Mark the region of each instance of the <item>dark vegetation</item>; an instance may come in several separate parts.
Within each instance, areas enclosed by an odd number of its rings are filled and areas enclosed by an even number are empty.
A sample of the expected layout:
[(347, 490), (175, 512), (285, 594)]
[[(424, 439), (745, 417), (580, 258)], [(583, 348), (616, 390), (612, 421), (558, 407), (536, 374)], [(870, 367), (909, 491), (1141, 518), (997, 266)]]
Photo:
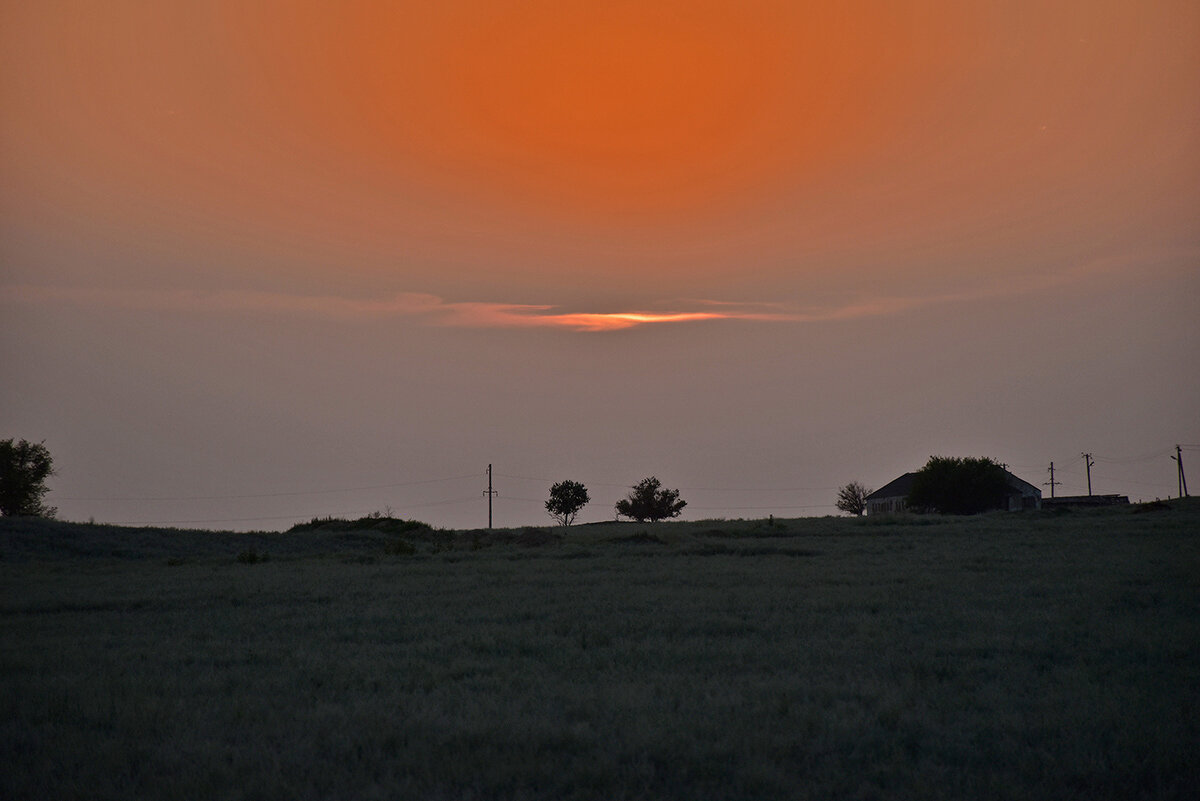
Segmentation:
[(298, 523), (291, 527), (287, 533), (310, 532), (329, 532), (364, 531), (400, 534), (430, 531), (430, 526), (423, 522), (392, 517), (390, 513), (376, 512), (354, 520), (330, 517), (316, 517), (306, 523)]
[(679, 500), (679, 491), (663, 488), (658, 478), (652, 476), (644, 479), (634, 486), (627, 498), (618, 501), (614, 506), (618, 515), (634, 519), (639, 522), (653, 522), (679, 516), (687, 501)]
[(915, 512), (937, 512), (945, 514), (968, 515), (1006, 507), (1009, 488), (1004, 468), (990, 458), (933, 456), (918, 472), (907, 499), (908, 508)]
[(569, 526), (575, 519), (578, 513), (590, 500), (590, 496), (586, 488), (582, 483), (569, 480), (564, 480), (553, 485), (550, 489), (550, 496), (545, 505), (548, 514), (562, 525)]
[(58, 510), (45, 504), (43, 499), (48, 490), (45, 482), (54, 472), (52, 457), (44, 443), (32, 443), (23, 439), (18, 441), (11, 439), (0, 440), (0, 516), (19, 516), (54, 517)]
[(866, 499), (873, 491), (865, 486), (860, 482), (854, 481), (847, 484), (839, 489), (835, 505), (838, 510), (857, 516), (864, 514), (866, 507)]
[(288, 534), (248, 534), (81, 525), (25, 517), (0, 521), (0, 798), (250, 798), (725, 799), (796, 798), (1185, 799), (1200, 785), (1200, 696), (1200, 501), (1172, 501), (1123, 508), (973, 515), (709, 521), (443, 532), (382, 514), (353, 521), (316, 521)]

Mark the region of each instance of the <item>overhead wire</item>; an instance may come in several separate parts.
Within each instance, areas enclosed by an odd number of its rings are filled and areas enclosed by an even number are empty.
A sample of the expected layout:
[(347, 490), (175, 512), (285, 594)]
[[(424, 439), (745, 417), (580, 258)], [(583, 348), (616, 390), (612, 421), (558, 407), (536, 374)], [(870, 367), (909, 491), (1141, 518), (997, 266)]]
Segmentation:
[[(67, 501), (142, 501), (155, 502), (251, 499), (321, 495), (426, 485), (479, 478), (479, 473), (391, 483), (322, 489), (284, 491), (264, 493), (238, 493), (207, 495), (61, 497)], [(312, 515), (289, 514), (230, 518), (182, 519), (142, 521), (120, 521), (115, 525), (166, 525), (208, 523), (233, 523), (306, 518)], [(695, 492), (768, 493), (834, 491), (838, 487), (681, 487), (680, 491)], [(691, 506), (694, 511), (719, 511), (812, 509), (835, 508), (834, 504), (784, 505)], [(1109, 464), (1136, 464), (1169, 455), (1162, 451), (1130, 457), (1094, 456), (1097, 461)], [(399, 510), (424, 508), (474, 502), (478, 499), (473, 496), (399, 505)], [(1055, 460), (1057, 476), (1081, 477), (1084, 471), (1074, 456), (1067, 459)], [(496, 478), (554, 484), (554, 479), (502, 473), (495, 473)], [(543, 500), (502, 494), (496, 499), (541, 504)], [(629, 489), (632, 485), (591, 481), (592, 486)], [(1179, 444), (1179, 448), (1190, 451), (1200, 450), (1200, 444)], [(1152, 487), (1162, 484), (1124, 479), (1129, 483)], [(1025, 469), (1037, 469), (1032, 466), (1013, 465)]]
[(402, 487), (478, 478), (477, 474), (383, 484), (320, 490), (291, 491), (264, 493), (184, 496), (155, 496), (139, 497), (135, 496), (123, 497), (110, 496), (100, 497), (61, 497), (57, 500), (80, 501), (173, 501), (247, 499), (277, 497), (286, 497), (337, 493)]
[[(528, 481), (542, 482), (550, 484), (557, 483), (554, 479), (536, 477), (509, 475), (511, 474), (495, 473), (493, 475), (497, 478), (505, 478)], [(631, 485), (599, 482), (588, 482), (594, 486), (609, 487), (626, 489), (630, 488)]]
[[(711, 492), (795, 492), (818, 491), (836, 491), (839, 487), (691, 487), (686, 486), (677, 488), (681, 491), (698, 492), (702, 491)], [(553, 479), (511, 475), (495, 473), (496, 478), (508, 478), (522, 480), (555, 483)], [(593, 486), (612, 487), (624, 489), (631, 489), (635, 485), (597, 482), (590, 482)]]
[(754, 506), (728, 506), (704, 507), (700, 506), (692, 507), (686, 507), (696, 511), (751, 510), (784, 509), (784, 510), (797, 509), (836, 508), (836, 504), (812, 504), (810, 505), (776, 505)]
[(1170, 455), (1164, 451), (1156, 451), (1148, 455), (1135, 457), (1110, 457), (1098, 455), (1093, 456), (1096, 461), (1117, 464), (1128, 464), (1149, 461), (1155, 459), (1165, 459)]
[(191, 524), (202, 523), (230, 523), (264, 521), (269, 520), (302, 519), (309, 516), (292, 514), (290, 515), (262, 516), (251, 517), (216, 519), (157, 520), (145, 521), (104, 521), (102, 525), (156, 526), (161, 525)]
[[(319, 513), (298, 514), (294, 513), (285, 515), (259, 516), (213, 519), (183, 519), (140, 521), (110, 521), (105, 524), (112, 525), (165, 525), (203, 523), (229, 523), (292, 519), (302, 520), (306, 518), (321, 517)], [(467, 498), (456, 498), (437, 501), (412, 504), (407, 504), (395, 511), (402, 511), (409, 509), (450, 505), (460, 503), (475, 502), (474, 496)], [(339, 517), (353, 515), (369, 514), (373, 509), (366, 510), (342, 511), (335, 514)], [(335, 513), (327, 513), (326, 516), (333, 517)]]

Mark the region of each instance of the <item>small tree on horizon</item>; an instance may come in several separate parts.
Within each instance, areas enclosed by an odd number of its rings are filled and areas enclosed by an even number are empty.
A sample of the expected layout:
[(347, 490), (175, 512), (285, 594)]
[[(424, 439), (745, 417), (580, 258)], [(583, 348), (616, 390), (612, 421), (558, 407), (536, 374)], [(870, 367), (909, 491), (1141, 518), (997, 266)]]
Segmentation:
[(51, 518), (57, 514), (57, 509), (46, 505), (42, 498), (49, 490), (45, 483), (46, 479), (55, 473), (52, 458), (44, 443), (32, 443), (25, 440), (16, 441), (12, 438), (0, 441), (0, 516), (31, 516)]
[(866, 508), (865, 499), (873, 490), (867, 488), (861, 482), (853, 481), (839, 489), (836, 502), (836, 508), (847, 513), (858, 516), (862, 515)]
[(662, 519), (678, 517), (687, 502), (679, 499), (679, 491), (662, 488), (661, 483), (656, 477), (652, 476), (640, 481), (626, 498), (617, 502), (615, 508), (618, 515), (628, 517), (641, 522), (656, 522)]
[(907, 499), (907, 505), (913, 512), (932, 511), (944, 514), (969, 515), (991, 510), (1006, 508), (1009, 489), (1006, 471), (998, 462), (986, 457), (981, 458), (969, 457), (962, 458), (933, 456), (917, 474)]
[(550, 489), (550, 498), (544, 503), (548, 514), (562, 525), (567, 526), (571, 525), (578, 513), (591, 499), (585, 486), (581, 483), (570, 480), (564, 480), (553, 485)]

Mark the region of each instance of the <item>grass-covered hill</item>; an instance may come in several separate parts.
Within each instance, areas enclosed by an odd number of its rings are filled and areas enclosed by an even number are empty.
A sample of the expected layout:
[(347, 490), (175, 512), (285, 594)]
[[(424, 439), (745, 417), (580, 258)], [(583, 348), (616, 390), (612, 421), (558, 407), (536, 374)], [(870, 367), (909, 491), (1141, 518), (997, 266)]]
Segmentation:
[(328, 517), (301, 523), (284, 532), (236, 532), (155, 527), (127, 527), (32, 518), (0, 518), (0, 560), (54, 560), (84, 558), (141, 559), (218, 559), (251, 553), (272, 558), (299, 558), (317, 556), (420, 556), (505, 547), (545, 550), (547, 555), (626, 546), (659, 546), (659, 553), (732, 552), (745, 554), (795, 550), (791, 541), (808, 537), (949, 532), (987, 536), (1043, 531), (1067, 532), (1101, 526), (1109, 532), (1193, 528), (1200, 526), (1200, 499), (1192, 498), (1121, 507), (1047, 512), (997, 513), (965, 517), (930, 515), (904, 515), (854, 518), (842, 517), (642, 523), (610, 522), (583, 525), (459, 530), (435, 529), (422, 522), (375, 514), (353, 520)]
[(0, 798), (5, 799), (560, 799), (1090, 799), (1193, 799), (1200, 780), (1200, 506), (1173, 501), (1163, 505), (1082, 511), (943, 517), (678, 522), (444, 532), (378, 515), (358, 521), (317, 520), (285, 533), (239, 533), (126, 528), (0, 519)]

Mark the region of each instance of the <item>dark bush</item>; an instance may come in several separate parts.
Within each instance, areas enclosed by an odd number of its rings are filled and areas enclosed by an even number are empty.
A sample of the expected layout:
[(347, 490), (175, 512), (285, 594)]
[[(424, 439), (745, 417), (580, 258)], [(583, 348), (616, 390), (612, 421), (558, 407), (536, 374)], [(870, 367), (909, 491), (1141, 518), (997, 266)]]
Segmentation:
[(397, 534), (402, 534), (419, 531), (432, 530), (429, 525), (420, 521), (400, 519), (378, 512), (353, 520), (331, 517), (315, 517), (307, 523), (299, 523), (292, 526), (287, 532), (294, 533), (310, 531), (342, 532), (347, 531), (362, 531), (367, 530)]
[(933, 456), (917, 474), (907, 499), (907, 506), (914, 511), (966, 515), (1006, 508), (1009, 489), (1006, 471), (1000, 464), (989, 458), (960, 458)]
[(615, 506), (617, 514), (642, 522), (655, 522), (662, 519), (678, 517), (687, 502), (679, 499), (679, 491), (663, 488), (657, 477), (651, 476), (640, 481), (626, 498), (617, 502)]

